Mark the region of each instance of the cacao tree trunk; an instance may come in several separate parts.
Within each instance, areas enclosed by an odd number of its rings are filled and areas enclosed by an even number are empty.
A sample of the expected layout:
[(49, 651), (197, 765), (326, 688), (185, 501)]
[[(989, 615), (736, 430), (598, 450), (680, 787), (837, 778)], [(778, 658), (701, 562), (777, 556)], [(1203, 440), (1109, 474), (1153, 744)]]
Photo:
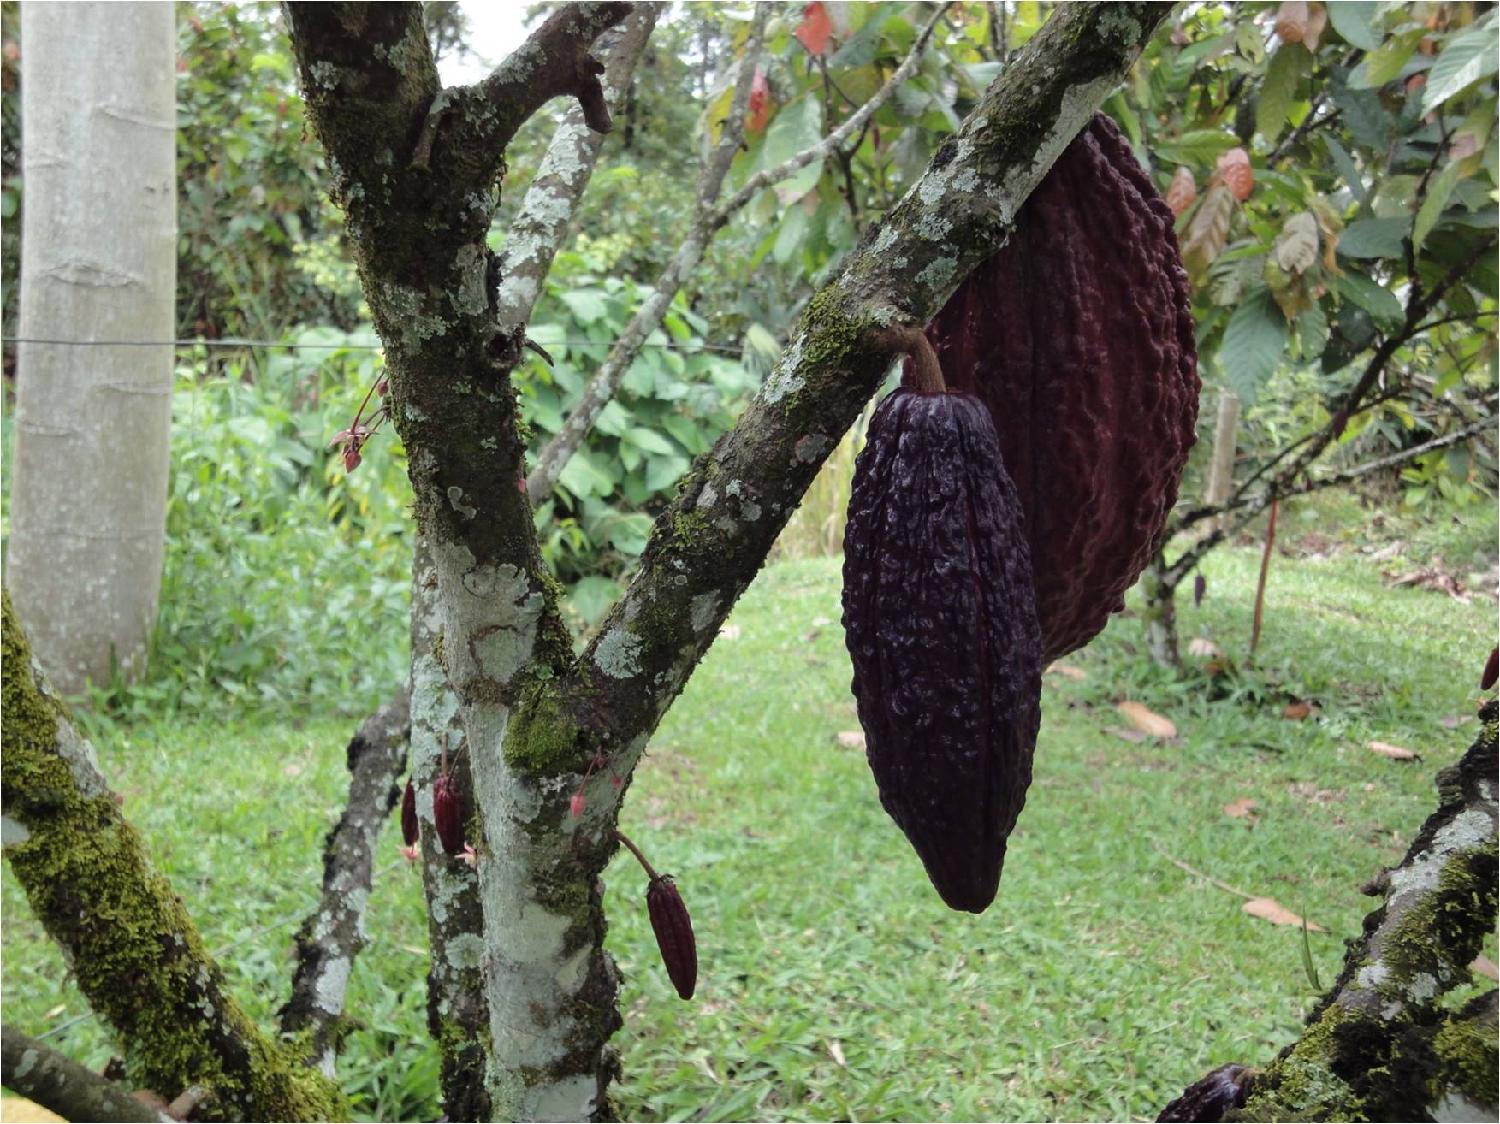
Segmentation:
[(24, 8), (22, 172), (27, 186), (21, 257), (20, 336), (19, 346), (15, 452), (7, 581), (39, 657), (58, 689), (70, 695), (109, 680), (113, 671), (139, 673), (156, 613), (165, 522), (173, 354), (170, 346), (68, 346), (54, 341), (166, 341), (173, 336), (175, 280), (175, 32), (172, 6), (152, 3), (35, 3)]
[(1175, 589), (1168, 574), (1163, 547), (1154, 556), (1142, 574), (1141, 583), (1144, 604), (1142, 614), (1145, 627), (1148, 652), (1152, 660), (1159, 665), (1178, 671), (1182, 669), (1175, 617)]

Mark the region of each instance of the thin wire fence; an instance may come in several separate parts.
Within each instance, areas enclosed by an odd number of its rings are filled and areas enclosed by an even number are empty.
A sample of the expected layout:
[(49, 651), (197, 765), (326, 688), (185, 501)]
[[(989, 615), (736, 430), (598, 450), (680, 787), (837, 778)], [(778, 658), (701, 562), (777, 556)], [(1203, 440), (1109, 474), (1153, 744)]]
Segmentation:
[[(199, 348), (236, 350), (253, 349), (314, 350), (383, 352), (383, 345), (350, 343), (290, 343), (281, 341), (248, 339), (98, 340), (77, 340), (49, 338), (3, 336), (0, 341), (6, 344), (33, 344), (78, 347), (169, 347), (182, 350)], [(710, 352), (737, 356), (743, 353), (740, 347), (698, 342), (648, 342), (643, 347), (684, 352)], [(549, 341), (549, 347), (607, 346), (605, 341), (582, 339), (564, 339), (559, 341)]]

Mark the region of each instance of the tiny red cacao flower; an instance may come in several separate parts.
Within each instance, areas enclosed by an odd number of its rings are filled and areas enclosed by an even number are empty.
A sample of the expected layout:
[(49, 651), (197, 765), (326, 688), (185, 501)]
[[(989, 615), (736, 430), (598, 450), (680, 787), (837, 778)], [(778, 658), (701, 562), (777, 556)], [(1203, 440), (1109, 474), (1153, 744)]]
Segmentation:
[(388, 378), (383, 377), (376, 383), (376, 392), (379, 397), (383, 398), (388, 394), (389, 388), (389, 383)]
[(415, 792), (412, 780), (409, 778), (403, 794), (401, 806), (401, 825), (404, 843), (409, 847), (415, 846), (419, 840), (419, 826), (415, 803)]
[(670, 876), (658, 875), (651, 879), (647, 892), (648, 913), (669, 978), (682, 999), (691, 999), (695, 991), (697, 974), (697, 956), (695, 939), (689, 914), (681, 896)]
[(581, 789), (571, 796), (569, 812), (572, 819), (580, 819), (584, 813), (586, 806), (586, 797)]
[(443, 773), (435, 779), (433, 785), (434, 815), (435, 826), (444, 851), (449, 855), (460, 855), (464, 849), (464, 819), (461, 799), (450, 777)]

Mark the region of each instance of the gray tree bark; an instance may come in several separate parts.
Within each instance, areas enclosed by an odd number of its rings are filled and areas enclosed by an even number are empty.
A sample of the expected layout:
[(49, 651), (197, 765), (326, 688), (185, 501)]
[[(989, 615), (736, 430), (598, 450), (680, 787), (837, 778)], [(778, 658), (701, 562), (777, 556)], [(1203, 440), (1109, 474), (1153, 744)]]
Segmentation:
[[(175, 279), (175, 33), (172, 7), (163, 3), (34, 3), (24, 9), (23, 173), (27, 186), (21, 254), (20, 335), (31, 340), (161, 341), (173, 337)], [(59, 689), (69, 694), (108, 680), (113, 670), (139, 673), (157, 609), (165, 519), (173, 358), (171, 348), (124, 345), (81, 347), (34, 341), (20, 344), (8, 583), (41, 660)]]

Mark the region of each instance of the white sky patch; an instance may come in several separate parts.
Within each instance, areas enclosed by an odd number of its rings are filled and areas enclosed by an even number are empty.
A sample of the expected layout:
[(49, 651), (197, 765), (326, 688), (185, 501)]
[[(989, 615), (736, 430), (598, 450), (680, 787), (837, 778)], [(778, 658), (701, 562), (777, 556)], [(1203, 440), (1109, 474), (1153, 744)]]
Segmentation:
[(462, 3), (461, 8), (469, 24), (468, 45), (473, 54), (463, 56), (451, 53), (441, 60), (439, 68), (442, 81), (447, 86), (473, 83), (482, 80), (508, 55), (525, 41), (529, 30), (525, 25), (526, 4), (520, 0), (482, 0)]

